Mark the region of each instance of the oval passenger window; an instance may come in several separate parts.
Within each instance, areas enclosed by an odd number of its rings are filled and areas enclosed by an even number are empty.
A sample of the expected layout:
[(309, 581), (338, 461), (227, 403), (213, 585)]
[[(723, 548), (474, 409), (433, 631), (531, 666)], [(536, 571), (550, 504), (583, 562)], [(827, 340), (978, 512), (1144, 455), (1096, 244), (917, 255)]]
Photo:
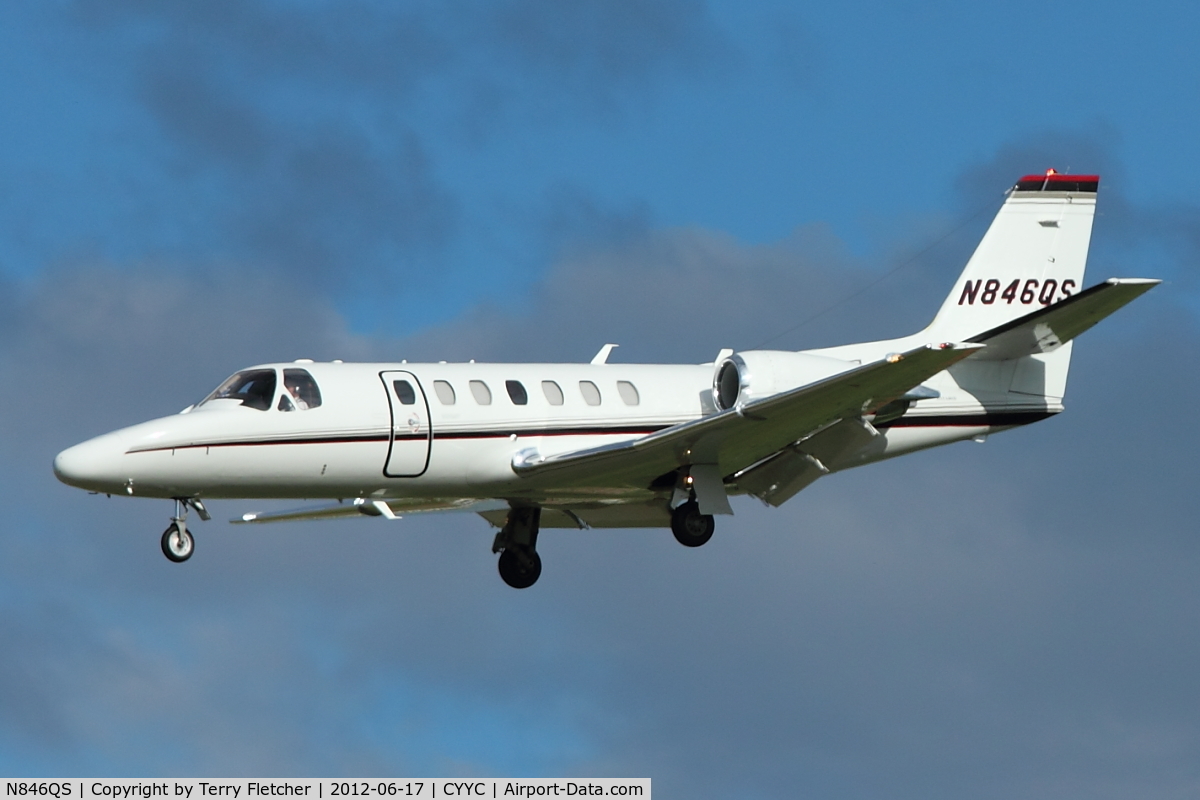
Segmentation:
[(513, 380), (507, 380), (505, 383), (506, 389), (511, 400), (514, 405), (526, 405), (528, 402), (528, 396), (524, 387), (519, 381)]
[(633, 406), (639, 405), (640, 399), (638, 391), (634, 385), (628, 381), (618, 381), (617, 386), (619, 394), (626, 405)]
[(491, 391), (484, 382), (479, 380), (470, 380), (469, 387), (472, 395), (478, 404), (483, 405), (490, 405), (492, 401)]
[(454, 405), (456, 402), (456, 395), (454, 390), (449, 382), (442, 380), (437, 380), (433, 383), (436, 396), (443, 405)]
[(541, 384), (543, 392), (548, 402), (552, 405), (559, 406), (564, 404), (564, 396), (562, 390), (556, 382), (552, 381), (542, 381)]
[(597, 406), (601, 404), (601, 395), (597, 386), (592, 381), (579, 381), (579, 388), (587, 404), (593, 406)]

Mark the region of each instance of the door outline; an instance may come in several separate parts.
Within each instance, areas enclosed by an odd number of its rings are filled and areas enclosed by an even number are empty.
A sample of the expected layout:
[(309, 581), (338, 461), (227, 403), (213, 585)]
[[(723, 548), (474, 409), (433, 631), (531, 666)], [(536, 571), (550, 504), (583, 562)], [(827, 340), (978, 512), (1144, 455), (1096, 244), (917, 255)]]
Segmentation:
[[(409, 371), (389, 370), (379, 373), (388, 400), (389, 412), (389, 442), (387, 455), (383, 468), (383, 476), (391, 478), (414, 478), (423, 475), (427, 470), (430, 459), (432, 440), (432, 426), (430, 418), (428, 398), (421, 384), (415, 375)], [(410, 408), (416, 409), (417, 414), (409, 419), (404, 435), (404, 442), (415, 442), (423, 437), (416, 435), (423, 426), (425, 440), (424, 458), (418, 471), (390, 472), (397, 435), (397, 405), (402, 410)], [(412, 406), (403, 406), (395, 395), (392, 382), (398, 380), (410, 381), (420, 401)], [(423, 424), (418, 414), (423, 407), (425, 415)], [(418, 427), (412, 425), (414, 418)]]

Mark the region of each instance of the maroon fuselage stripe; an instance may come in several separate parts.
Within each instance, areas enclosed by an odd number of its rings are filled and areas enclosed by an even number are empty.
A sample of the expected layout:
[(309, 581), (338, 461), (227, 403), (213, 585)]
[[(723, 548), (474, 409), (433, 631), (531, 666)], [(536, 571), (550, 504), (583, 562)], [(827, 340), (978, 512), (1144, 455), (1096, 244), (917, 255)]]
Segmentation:
[[(216, 447), (232, 447), (278, 445), (332, 444), (399, 441), (420, 441), (429, 439), (428, 434), (396, 434), (394, 439), (385, 432), (353, 436), (304, 437), (256, 440), (234, 440), (159, 447), (133, 451), (138, 452), (155, 452)], [(608, 428), (598, 427), (576, 428), (525, 429), (450, 432), (434, 431), (433, 436), (435, 440), (483, 439), (507, 439), (514, 435), (523, 438), (553, 436), (646, 435), (671, 427), (668, 425), (628, 428)]]
[[(1039, 411), (1035, 412), (1002, 412), (983, 414), (920, 416), (906, 416), (875, 426), (881, 429), (912, 427), (998, 427), (1028, 424), (1048, 418), (1058, 412)], [(494, 439), (507, 439), (514, 435), (523, 438), (557, 436), (578, 436), (647, 435), (667, 429), (670, 425), (613, 428), (593, 427), (496, 430), (446, 432), (434, 431), (432, 439), (440, 441)], [(386, 432), (353, 436), (303, 437), (263, 440), (235, 440), (161, 447), (132, 452), (155, 452), (204, 448), (282, 445), (337, 444), (400, 441), (420, 441), (429, 439), (427, 434), (397, 434), (393, 439)]]

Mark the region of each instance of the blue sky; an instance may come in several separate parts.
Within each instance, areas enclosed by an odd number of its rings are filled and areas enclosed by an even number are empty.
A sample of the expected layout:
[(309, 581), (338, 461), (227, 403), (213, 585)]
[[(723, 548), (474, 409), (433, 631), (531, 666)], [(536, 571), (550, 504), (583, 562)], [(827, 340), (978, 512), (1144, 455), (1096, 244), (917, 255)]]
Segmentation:
[[(373, 3), (157, 2), (14, 3), (0, 9), (0, 488), (0, 772), (15, 775), (649, 775), (663, 796), (1185, 797), (1200, 781), (1197, 611), (1194, 470), (1197, 437), (1179, 407), (1200, 388), (1186, 364), (1199, 341), (1196, 266), (1200, 251), (1196, 11), (1185, 3), (838, 4), (646, 2)], [(95, 434), (187, 406), (240, 366), (290, 358), (586, 360), (605, 342), (621, 342), (616, 361), (705, 361), (721, 347), (804, 347), (909, 333), (931, 317), (1014, 178), (1051, 167), (1103, 174), (1089, 277), (1161, 276), (1167, 283), (1080, 340), (1065, 415), (1028, 429), (824, 479), (775, 512), (745, 502), (708, 547), (684, 553), (661, 530), (545, 536), (546, 575), (533, 591), (513, 593), (496, 580), (488, 526), (476, 517), (411, 518), (384, 534), (370, 522), (287, 526), (250, 534), (215, 520), (199, 530), (197, 558), (179, 570), (156, 551), (166, 505), (89, 497), (55, 483), (48, 464), (57, 450)], [(247, 509), (223, 502), (218, 521)]]
[(797, 10), (790, 4), (597, 4), (566, 10), (536, 3), (468, 6), (455, 12), (434, 4), (261, 3), (48, 3), (5, 11), (6, 114), (3, 212), (17, 229), (0, 250), (5, 273), (28, 277), (46, 262), (83, 255), (124, 263), (160, 258), (200, 269), (219, 262), (304, 274), (362, 331), (404, 335), (488, 300), (516, 303), (543, 277), (563, 242), (589, 238), (619, 224), (716, 229), (753, 244), (776, 242), (804, 223), (827, 223), (853, 253), (869, 257), (915, 220), (956, 215), (969, 171), (1008, 149), (1050, 141), (1040, 154), (1062, 169), (1103, 159), (1119, 170), (1109, 178), (1128, 200), (1153, 204), (1186, 199), (1198, 176), (1187, 155), (1188, 93), (1199, 77), (1173, 3), (1097, 11), (1093, 5), (1023, 3), (967, 14), (956, 4), (855, 4), (851, 9)]

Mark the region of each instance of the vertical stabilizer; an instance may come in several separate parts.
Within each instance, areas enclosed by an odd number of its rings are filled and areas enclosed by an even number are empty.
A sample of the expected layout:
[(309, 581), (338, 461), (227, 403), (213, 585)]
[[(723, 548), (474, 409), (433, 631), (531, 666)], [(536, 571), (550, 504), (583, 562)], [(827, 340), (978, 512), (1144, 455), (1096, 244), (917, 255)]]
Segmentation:
[(1082, 288), (1092, 227), (1099, 176), (1060, 175), (1051, 170), (1047, 174), (1022, 177), (1015, 185), (927, 331), (932, 337), (949, 341), (965, 340), (1078, 293)]

